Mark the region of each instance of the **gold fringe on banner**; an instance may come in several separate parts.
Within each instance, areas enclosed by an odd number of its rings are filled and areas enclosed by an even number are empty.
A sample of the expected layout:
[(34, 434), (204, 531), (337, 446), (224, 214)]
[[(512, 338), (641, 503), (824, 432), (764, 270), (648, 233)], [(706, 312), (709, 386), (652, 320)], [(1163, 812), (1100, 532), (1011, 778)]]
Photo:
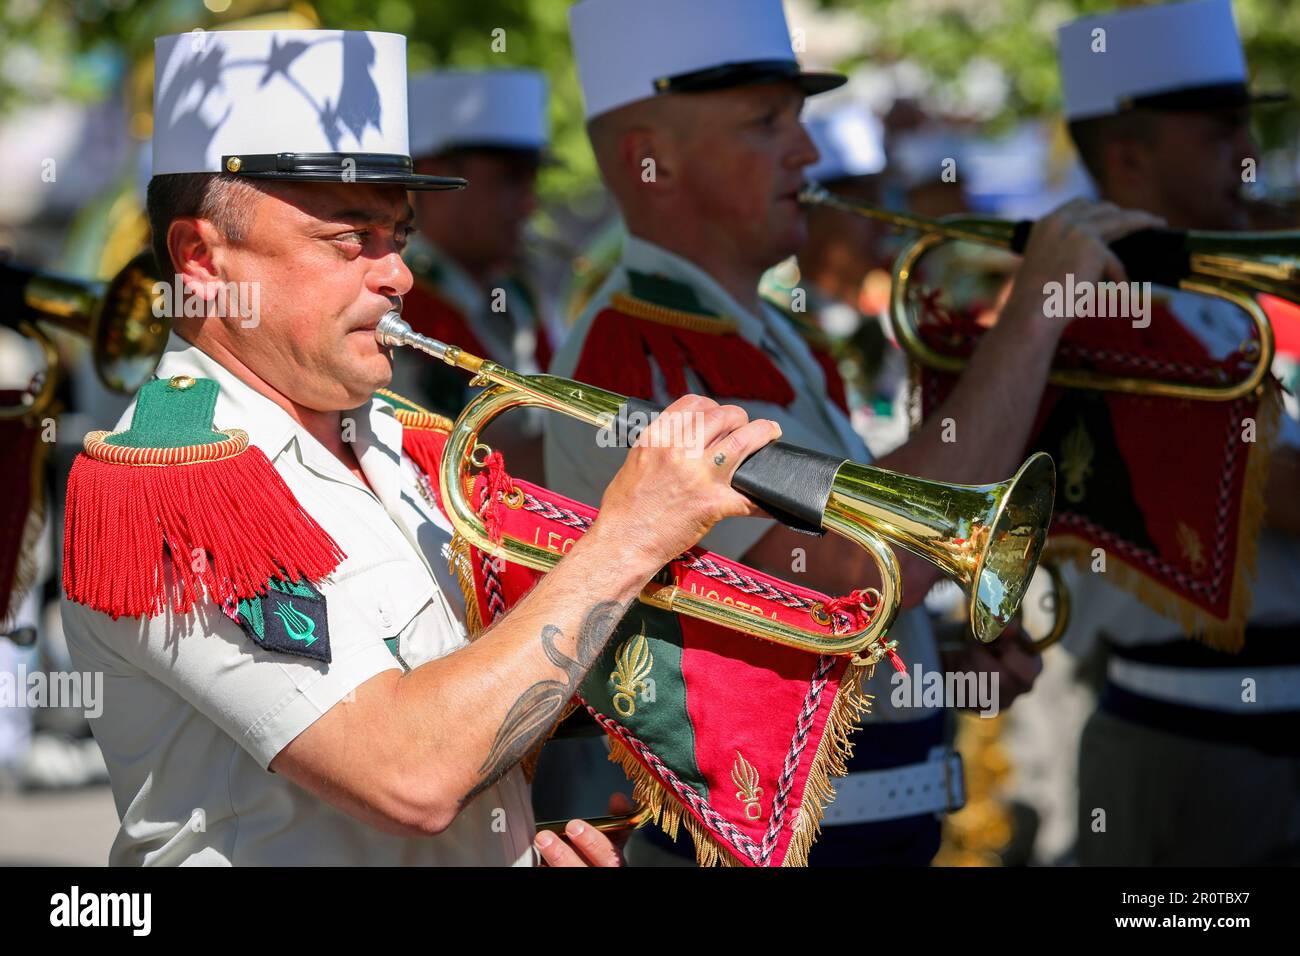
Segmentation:
[(794, 823), (792, 839), (783, 866), (807, 866), (807, 858), (820, 832), (820, 825), (825, 809), (835, 800), (835, 791), (831, 777), (841, 777), (847, 775), (847, 763), (853, 752), (852, 734), (859, 729), (861, 718), (870, 713), (872, 697), (863, 693), (861, 687), (863, 680), (869, 680), (874, 667), (866, 668), (850, 664), (845, 672), (827, 720), (827, 725), (810, 768), (798, 817)]
[[(1255, 448), (1248, 453), (1237, 535), (1237, 551), (1229, 602), (1229, 617), (1221, 619), (1154, 579), (1147, 573), (1121, 559), (1107, 567), (1106, 574), (1117, 586), (1131, 594), (1158, 614), (1177, 621), (1185, 634), (1220, 652), (1239, 653), (1244, 645), (1244, 633), (1253, 599), (1252, 586), (1257, 564), (1257, 544), (1267, 507), (1265, 497), (1270, 455), (1278, 427), (1281, 404), (1278, 389), (1268, 388), (1260, 400)], [(1054, 535), (1049, 539), (1048, 557), (1072, 563), (1081, 574), (1090, 570), (1095, 544), (1072, 535)]]
[[(858, 720), (870, 711), (871, 697), (862, 693), (863, 668), (850, 665), (842, 678), (826, 721), (826, 726), (807, 776), (798, 816), (791, 825), (793, 832), (782, 866), (803, 868), (817, 836), (825, 809), (836, 798), (830, 777), (845, 776), (847, 761), (852, 753), (851, 734), (858, 729)], [(650, 817), (675, 843), (680, 826), (684, 825), (696, 846), (697, 864), (701, 867), (743, 865), (730, 849), (683, 807), (674, 794), (646, 768), (621, 741), (609, 735), (611, 762), (618, 763), (634, 786), (633, 797), (638, 806), (648, 811)]]
[(638, 806), (649, 813), (650, 820), (658, 825), (675, 843), (680, 826), (684, 824), (696, 847), (697, 864), (702, 868), (720, 865), (741, 866), (742, 862), (692, 815), (684, 809), (675, 797), (621, 742), (611, 736), (609, 760), (620, 765), (633, 785), (633, 799)]
[[(793, 834), (782, 865), (797, 867), (807, 866), (807, 857), (818, 835), (825, 808), (836, 798), (831, 778), (844, 776), (853, 748), (850, 735), (858, 729), (860, 717), (870, 712), (871, 696), (861, 692), (862, 681), (871, 677), (861, 666), (849, 665), (842, 677), (826, 720), (826, 725), (808, 773), (798, 815), (791, 825)], [(696, 845), (698, 866), (740, 866), (742, 862), (684, 808), (663, 784), (619, 741), (609, 734), (610, 761), (619, 764), (633, 785), (635, 803), (649, 812), (651, 818), (674, 842), (683, 823)], [(472, 641), (484, 631), (472, 568), (472, 553), (468, 541), (456, 533), (449, 547), (449, 567), (464, 595), (467, 632)], [(531, 783), (541, 751), (541, 744), (520, 761), (527, 780)], [(556, 727), (577, 707), (571, 700)]]
[(482, 633), (483, 625), (477, 599), (477, 593), (473, 575), (471, 549), (468, 541), (457, 532), (452, 538), (449, 547), (448, 565), (449, 571), (455, 575), (464, 598), (466, 626), (469, 639), (473, 641)]

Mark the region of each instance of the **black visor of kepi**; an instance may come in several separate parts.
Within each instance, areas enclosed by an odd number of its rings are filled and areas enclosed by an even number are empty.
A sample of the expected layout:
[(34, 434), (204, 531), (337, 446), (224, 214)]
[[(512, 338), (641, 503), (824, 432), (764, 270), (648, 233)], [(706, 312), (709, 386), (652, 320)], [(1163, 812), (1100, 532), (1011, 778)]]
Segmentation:
[(222, 170), (245, 178), (287, 181), (318, 182), (351, 182), (400, 185), (409, 190), (427, 191), (460, 189), (468, 185), (464, 178), (418, 174), (413, 171), (413, 163), (410, 157), (398, 154), (358, 153), (276, 153), (258, 154), (222, 155)]
[(786, 80), (795, 81), (807, 95), (813, 95), (842, 86), (848, 80), (844, 75), (827, 72), (804, 72), (796, 60), (764, 60), (727, 63), (701, 70), (656, 79), (653, 84), (656, 93), (683, 93), (702, 92), (758, 83)]
[(1269, 105), (1290, 101), (1291, 95), (1285, 92), (1253, 93), (1246, 84), (1234, 82), (1202, 85), (1125, 98), (1121, 102), (1121, 108), (1141, 108), (1162, 111), (1178, 111), (1207, 110), (1252, 105)]

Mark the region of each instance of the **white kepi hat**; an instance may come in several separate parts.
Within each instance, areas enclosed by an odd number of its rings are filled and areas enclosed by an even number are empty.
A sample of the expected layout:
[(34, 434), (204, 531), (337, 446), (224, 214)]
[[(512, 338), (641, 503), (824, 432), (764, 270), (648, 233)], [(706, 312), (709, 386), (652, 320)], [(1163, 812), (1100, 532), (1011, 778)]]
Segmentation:
[(1249, 92), (1247, 67), (1229, 0), (1192, 0), (1188, 2), (1130, 8), (1068, 22), (1058, 30), (1058, 55), (1067, 119), (1073, 121), (1113, 115), (1134, 107), (1165, 110), (1206, 109), (1287, 98), (1276, 94), (1254, 96)]
[(538, 71), (526, 69), (486, 69), (482, 70), (441, 70), (424, 72), (411, 79), (409, 91), (410, 121), (410, 153), (416, 157), (434, 155), (447, 149), (461, 147), (487, 147), (541, 152), (548, 144), (547, 90), (545, 77)]
[(816, 164), (806, 169), (805, 174), (809, 180), (826, 183), (843, 178), (874, 175), (883, 171), (886, 165), (886, 158), (883, 146), (883, 128), (881, 120), (862, 104), (850, 102), (841, 104), (832, 110), (812, 114), (805, 119), (805, 126), (820, 155)]
[(226, 173), (257, 179), (335, 182), (391, 183), (417, 190), (460, 188), (462, 179), (414, 174), (408, 148), (406, 40), (402, 35), (374, 32), (318, 30), (268, 30), (264, 31), (202, 31), (162, 37), (155, 40), (153, 174)]
[(588, 120), (616, 108), (660, 94), (698, 92), (749, 83), (788, 79), (798, 82), (809, 95), (841, 86), (846, 80), (840, 74), (804, 72), (796, 60), (781, 0), (583, 0), (570, 8), (570, 29)]

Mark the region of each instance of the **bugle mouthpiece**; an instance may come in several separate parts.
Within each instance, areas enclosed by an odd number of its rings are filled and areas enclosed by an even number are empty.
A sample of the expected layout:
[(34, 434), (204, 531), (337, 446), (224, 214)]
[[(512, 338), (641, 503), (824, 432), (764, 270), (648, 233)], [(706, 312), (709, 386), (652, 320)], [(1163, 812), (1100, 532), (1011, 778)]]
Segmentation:
[(822, 184), (811, 180), (806, 182), (799, 192), (797, 198), (801, 203), (810, 204), (818, 204), (824, 201), (829, 194), (826, 188)]
[(375, 336), (380, 345), (386, 347), (398, 347), (405, 346), (414, 348), (424, 352), (439, 360), (448, 361), (447, 354), (449, 347), (446, 343), (415, 333), (397, 311), (388, 311), (375, 328)]

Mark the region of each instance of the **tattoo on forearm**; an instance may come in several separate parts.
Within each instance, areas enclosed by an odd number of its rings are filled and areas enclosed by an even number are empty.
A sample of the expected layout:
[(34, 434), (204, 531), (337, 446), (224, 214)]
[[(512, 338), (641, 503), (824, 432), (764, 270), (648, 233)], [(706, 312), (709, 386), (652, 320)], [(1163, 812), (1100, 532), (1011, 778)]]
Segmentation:
[(614, 601), (603, 601), (592, 607), (582, 621), (575, 645), (576, 659), (571, 659), (555, 646), (556, 639), (564, 636), (558, 627), (546, 625), (542, 628), (541, 643), (547, 658), (565, 673), (565, 681), (547, 680), (538, 681), (525, 690), (512, 705), (500, 726), (487, 756), (478, 770), (481, 780), (467, 795), (466, 802), (495, 782), (524, 757), (548, 732), (565, 704), (573, 695), (628, 608)]

